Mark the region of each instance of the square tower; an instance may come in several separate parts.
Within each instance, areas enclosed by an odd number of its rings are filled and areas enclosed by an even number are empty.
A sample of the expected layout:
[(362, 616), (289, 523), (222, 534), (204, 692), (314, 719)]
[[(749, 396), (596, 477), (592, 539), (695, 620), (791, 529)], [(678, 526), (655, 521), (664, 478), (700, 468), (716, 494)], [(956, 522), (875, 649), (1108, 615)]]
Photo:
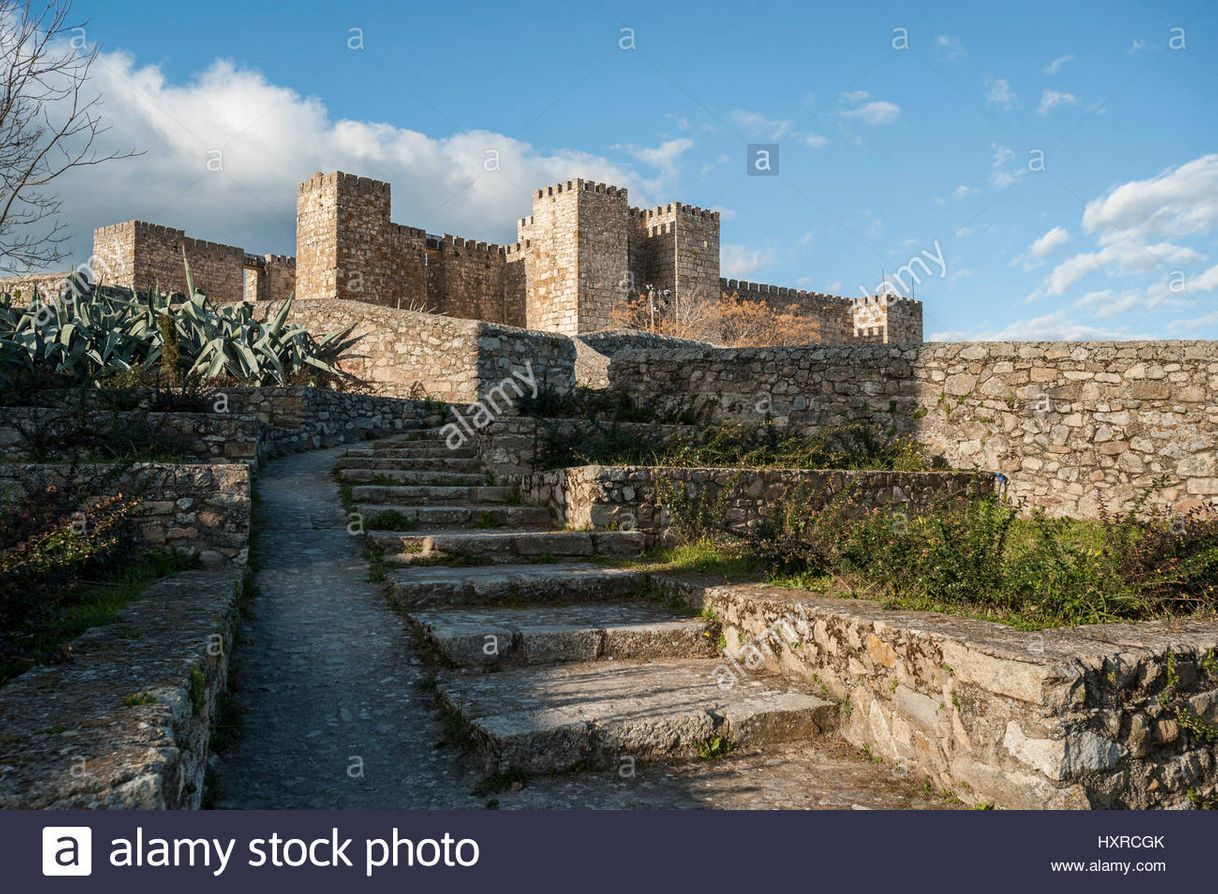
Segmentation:
[(394, 306), (400, 305), (406, 285), (404, 277), (398, 275), (402, 258), (401, 233), (390, 221), (390, 187), (388, 183), (335, 171), (328, 173), (316, 173), (298, 186), (296, 278), (297, 296), (302, 299), (341, 298)]
[(635, 212), (634, 221), (636, 227), (641, 228), (641, 237), (644, 250), (634, 269), (641, 272), (644, 280), (659, 290), (670, 289), (678, 301), (684, 299), (716, 300), (720, 294), (720, 224), (718, 212), (674, 202), (652, 209)]
[(628, 295), (630, 280), (629, 240), (632, 222), (625, 189), (578, 179), (537, 190), (534, 196), (532, 217), (520, 221), (519, 242), (529, 246), (524, 255), (526, 327), (571, 335), (613, 326), (613, 310), (621, 305)]

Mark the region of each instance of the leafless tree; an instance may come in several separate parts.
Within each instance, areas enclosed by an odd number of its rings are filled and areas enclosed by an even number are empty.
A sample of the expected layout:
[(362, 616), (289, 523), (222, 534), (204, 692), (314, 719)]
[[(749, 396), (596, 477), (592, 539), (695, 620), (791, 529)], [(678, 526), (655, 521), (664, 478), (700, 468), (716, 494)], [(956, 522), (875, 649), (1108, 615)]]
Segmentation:
[(66, 257), (67, 225), (60, 220), (61, 200), (53, 188), (53, 182), (67, 171), (139, 153), (118, 151), (106, 152), (97, 148), (98, 137), (106, 131), (99, 109), (100, 97), (87, 89), (90, 71), (100, 48), (87, 44), (83, 25), (69, 24), (71, 0), (0, 0), (0, 271), (23, 272), (55, 263)]

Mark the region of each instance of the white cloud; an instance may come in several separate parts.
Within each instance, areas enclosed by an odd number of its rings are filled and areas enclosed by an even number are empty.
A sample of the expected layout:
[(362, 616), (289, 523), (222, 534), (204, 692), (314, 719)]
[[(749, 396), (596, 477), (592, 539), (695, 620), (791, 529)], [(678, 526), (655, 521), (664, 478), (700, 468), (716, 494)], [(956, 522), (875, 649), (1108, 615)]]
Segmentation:
[(1012, 167), (1011, 163), (1016, 159), (1014, 151), (998, 144), (992, 144), (993, 151), (990, 180), (991, 184), (1001, 189), (1009, 187), (1026, 175), (1027, 169), (1023, 167)]
[(1083, 217), (1084, 228), (1089, 232), (1100, 232), (1101, 240), (1118, 237), (1122, 234), (1136, 238), (1159, 237), (1174, 238), (1205, 233), (1218, 224), (1218, 154), (1209, 154), (1165, 171), (1149, 179), (1128, 182), (1112, 189), (1102, 197), (1087, 203)]
[[(318, 170), (343, 170), (391, 182), (394, 220), (440, 232), (453, 232), (473, 238), (503, 241), (514, 240), (516, 219), (530, 212), (532, 189), (578, 176), (629, 187), (633, 204), (644, 205), (673, 198), (681, 155), (691, 145), (685, 138), (630, 150), (639, 167), (573, 149), (541, 150), (522, 140), (486, 130), (460, 131), (440, 138), (383, 122), (334, 119), (320, 100), (269, 82), (262, 74), (220, 59), (186, 83), (172, 83), (156, 65), (139, 66), (127, 53), (104, 53), (95, 63), (93, 86), (104, 94), (103, 113), (108, 129), (99, 148), (142, 149), (140, 157), (70, 172), (59, 183), (64, 201), (64, 220), (74, 228), (73, 258), (87, 256), (93, 227), (133, 217), (183, 228), (191, 234), (263, 252), (294, 253), (296, 184)], [(208, 151), (222, 152), (223, 172), (207, 170)], [(488, 152), (497, 152), (501, 171), (487, 171)]]
[(1066, 64), (1074, 60), (1075, 57), (1072, 53), (1054, 58), (1045, 68), (1044, 73), (1051, 76), (1056, 75), (1061, 68)]
[(1061, 105), (1077, 105), (1078, 101), (1076, 96), (1072, 93), (1055, 91), (1047, 88), (1043, 91), (1040, 104), (1037, 110), (1038, 114), (1042, 115), (1046, 115), (1055, 108)]
[(974, 231), (968, 227), (960, 227), (955, 230), (955, 238), (967, 238), (973, 235)]
[(734, 109), (727, 114), (728, 120), (747, 136), (757, 138), (777, 141), (788, 136), (811, 148), (822, 148), (828, 141), (824, 136), (814, 133), (796, 130), (792, 121), (785, 119), (775, 119), (758, 112), (744, 109)]
[(950, 61), (958, 61), (966, 56), (960, 37), (947, 35), (939, 35), (936, 39), (936, 46), (944, 51), (946, 58)]
[(1062, 226), (1055, 226), (1033, 242), (1029, 248), (1029, 253), (1032, 258), (1039, 259), (1043, 258), (1058, 248), (1068, 243), (1070, 239), (1069, 233)]
[(728, 113), (727, 117), (729, 121), (748, 135), (764, 137), (769, 139), (778, 140), (790, 132), (793, 126), (792, 121), (781, 119), (772, 119), (758, 112), (742, 109), (734, 109)]
[(996, 106), (1007, 109), (1018, 107), (1018, 97), (1006, 79), (987, 76), (985, 83), (987, 88), (986, 105)]
[(1146, 47), (1146, 40), (1139, 38), (1134, 38), (1126, 52), (1131, 55), (1136, 54)]
[(900, 107), (894, 103), (882, 100), (875, 100), (853, 109), (846, 110), (841, 113), (843, 117), (861, 120), (871, 126), (880, 126), (889, 124), (897, 120), (900, 114)]
[(870, 98), (872, 94), (865, 90), (856, 90), (840, 94), (840, 100), (849, 104), (858, 104)]
[(929, 340), (936, 341), (1067, 341), (1090, 340), (1116, 340), (1129, 338), (1129, 334), (1116, 330), (1098, 327), (1071, 319), (1067, 308), (1052, 313), (1017, 321), (999, 330), (984, 332), (947, 331), (932, 334)]
[(1097, 251), (1080, 253), (1059, 264), (1047, 278), (1047, 292), (1052, 295), (1059, 295), (1091, 273), (1102, 271), (1109, 276), (1134, 272), (1148, 272), (1161, 265), (1183, 265), (1202, 259), (1202, 255), (1190, 248), (1169, 243), (1145, 244), (1128, 240), (1111, 242)]
[(961, 184), (952, 193), (954, 199), (961, 200), (980, 191), (978, 188)]
[(750, 276), (754, 272), (774, 263), (776, 256), (774, 251), (770, 249), (752, 249), (743, 245), (728, 243), (721, 246), (721, 270), (723, 276), (737, 279)]

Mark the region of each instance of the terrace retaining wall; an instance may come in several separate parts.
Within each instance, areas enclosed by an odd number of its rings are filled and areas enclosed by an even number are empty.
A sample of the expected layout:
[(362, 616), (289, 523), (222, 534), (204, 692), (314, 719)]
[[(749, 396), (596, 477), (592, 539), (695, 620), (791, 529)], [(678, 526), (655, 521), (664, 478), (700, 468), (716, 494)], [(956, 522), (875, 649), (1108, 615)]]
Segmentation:
[(72, 661), (33, 669), (0, 688), (0, 809), (198, 809), (202, 804), (208, 750), (219, 698), (227, 683), (242, 573), (240, 569), (189, 572), (155, 582), (112, 623), (91, 629), (72, 643)]
[(994, 623), (937, 614), (886, 609), (870, 601), (838, 599), (764, 585), (716, 585), (668, 580), (694, 607), (713, 610), (723, 626), (727, 656), (712, 672), (720, 686), (729, 688), (752, 673), (775, 670), (794, 677), (841, 704), (841, 734), (852, 743), (927, 776), (968, 802), (1018, 809), (1127, 808), (1186, 808), (1218, 796), (1218, 621), (1183, 619), (1027, 632)]

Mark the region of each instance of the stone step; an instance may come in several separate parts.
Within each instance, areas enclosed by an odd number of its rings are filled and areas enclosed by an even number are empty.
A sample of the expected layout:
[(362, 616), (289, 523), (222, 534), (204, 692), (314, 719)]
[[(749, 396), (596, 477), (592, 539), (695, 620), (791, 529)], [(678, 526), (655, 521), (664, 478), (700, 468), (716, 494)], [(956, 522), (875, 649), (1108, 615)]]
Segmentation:
[(376, 456), (348, 456), (339, 459), (337, 465), (338, 469), (366, 469), (386, 471), (442, 471), (476, 473), (482, 471), (482, 466), (479, 460), (472, 458), (439, 457), (435, 458), (405, 459), (393, 459)]
[(383, 459), (400, 459), (407, 460), (452, 458), (457, 459), (477, 459), (479, 455), (477, 449), (466, 447), (455, 449), (449, 449), (443, 446), (435, 447), (396, 447), (383, 446), (379, 447), (354, 447), (346, 451), (345, 457), (363, 457)]
[(377, 518), (389, 515), (410, 522), (412, 526), (417, 525), (434, 529), (446, 527), (482, 528), (490, 530), (507, 527), (537, 526), (543, 528), (552, 522), (550, 511), (546, 507), (515, 505), (511, 506), (493, 505), (418, 505), (357, 503), (354, 508), (363, 516), (370, 527), (378, 527)]
[(405, 470), (400, 469), (340, 468), (337, 473), (340, 481), (353, 484), (380, 481), (394, 481), (401, 485), (454, 487), (485, 484), (486, 477), (485, 473)]
[(651, 602), (462, 609), (412, 612), (407, 617), (425, 638), (451, 665), (489, 669), (513, 666), (592, 661), (599, 659), (702, 658), (716, 655), (715, 636), (704, 619), (674, 616), (673, 611)]
[(385, 578), (388, 599), (396, 606), (406, 611), (447, 607), (595, 602), (637, 597), (645, 585), (644, 576), (632, 570), (578, 562), (513, 565), (501, 564), (469, 567), (431, 566), (407, 567), (390, 571)]
[(641, 554), (647, 545), (646, 536), (640, 531), (566, 531), (519, 528), (480, 531), (460, 530), (441, 530), (410, 532), (368, 532), (368, 536), (388, 554), (385, 561), (401, 564), (408, 563), (416, 558), (443, 557), (475, 558), (488, 562), (516, 563), (549, 558), (631, 556)]
[(625, 755), (642, 760), (687, 759), (727, 746), (751, 749), (779, 743), (808, 740), (828, 732), (837, 726), (837, 706), (779, 678), (755, 676), (733, 677), (734, 685), (721, 688), (725, 665), (717, 659), (662, 659), (645, 661), (603, 661), (524, 668), (488, 674), (445, 672), (439, 676), (437, 692), (443, 707), (463, 724), (487, 772), (557, 773), (580, 767), (612, 767)]
[(428, 448), (441, 449), (448, 449), (448, 442), (442, 437), (429, 437), (401, 438), (397, 437), (378, 439), (363, 446), (376, 450), (391, 448), (396, 449), (424, 449)]
[(425, 505), (461, 503), (468, 504), (501, 504), (515, 496), (516, 488), (501, 486), (390, 485), (369, 484), (352, 487), (352, 499), (360, 503)]

